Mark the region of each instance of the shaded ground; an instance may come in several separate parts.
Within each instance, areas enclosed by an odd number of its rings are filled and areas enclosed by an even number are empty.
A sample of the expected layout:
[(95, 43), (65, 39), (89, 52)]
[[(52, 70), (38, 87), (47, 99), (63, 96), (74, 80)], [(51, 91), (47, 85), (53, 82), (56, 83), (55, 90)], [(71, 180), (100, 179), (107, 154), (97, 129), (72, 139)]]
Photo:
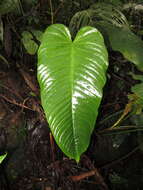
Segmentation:
[[(100, 108), (100, 112), (95, 130), (92, 136), (90, 145), (87, 151), (83, 155), (78, 165), (75, 161), (66, 158), (56, 145), (51, 135), (41, 107), (39, 95), (39, 89), (36, 77), (36, 65), (37, 61), (36, 56), (31, 56), (25, 52), (17, 36), (14, 32), (13, 28), (19, 32), (18, 27), (23, 24), (23, 28), (29, 26), (30, 21), (22, 17), (18, 22), (14, 22), (13, 24), (5, 35), (5, 45), (1, 47), (1, 52), (6, 56), (9, 63), (8, 65), (2, 61), (0, 63), (0, 155), (8, 151), (8, 156), (0, 167), (0, 190), (90, 190), (97, 189), (102, 190), (113, 189), (117, 190), (124, 189), (142, 189), (143, 185), (143, 161), (142, 132), (134, 131), (132, 132), (119, 130), (115, 131), (109, 131), (104, 129), (111, 127), (116, 122), (123, 112), (128, 101), (127, 97), (131, 87), (135, 82), (128, 73), (136, 69), (131, 64), (124, 60), (120, 54), (111, 51), (110, 62), (110, 66), (108, 72), (108, 79), (107, 84), (104, 89), (104, 97)], [(55, 2), (54, 6), (57, 7), (57, 22), (68, 23), (71, 16), (77, 11), (88, 7), (88, 4), (74, 4), (70, 3), (64, 5), (64, 12), (60, 13), (60, 9)], [(42, 7), (40, 4), (40, 10), (35, 8), (31, 14), (33, 21), (35, 17), (33, 14), (38, 14), (41, 20), (40, 24), (46, 25), (50, 24), (50, 16), (44, 15), (45, 12), (44, 1), (39, 1), (44, 3)], [(130, 117), (123, 121), (121, 125), (136, 125), (140, 120), (140, 125), (143, 125), (142, 114)], [(9, 24), (8, 19), (4, 17), (5, 27)], [(32, 25), (36, 26), (36, 22)], [(69, 17), (66, 16), (68, 12)]]
[[(16, 66), (12, 66), (8, 68), (2, 65), (0, 72), (1, 72), (0, 101), (0, 119), (1, 123), (0, 128), (0, 147), (1, 153), (7, 151), (8, 153), (8, 157), (1, 166), (1, 180), (0, 184), (2, 190), (47, 190), (60, 189), (64, 190), (89, 189), (141, 189), (143, 184), (142, 177), (142, 163), (143, 155), (138, 142), (137, 136), (137, 132), (131, 134), (127, 133), (120, 134), (116, 133), (112, 135), (101, 131), (105, 128), (111, 127), (120, 115), (127, 102), (127, 95), (129, 87), (135, 82), (128, 76), (124, 74), (129, 71), (130, 66), (123, 63), (119, 67), (122, 71), (122, 65), (124, 68), (124, 73), (117, 72), (118, 74), (113, 70), (115, 62), (111, 60), (112, 63), (109, 69), (108, 74), (110, 78), (105, 88), (105, 95), (101, 107), (101, 113), (98, 120), (96, 130), (93, 134), (90, 146), (87, 152), (83, 155), (79, 164), (65, 157), (54, 142), (53, 138), (50, 138), (50, 132), (40, 105), (39, 93), (37, 85), (35, 70), (31, 67), (27, 66), (22, 67)], [(121, 56), (117, 54), (118, 58)], [(109, 115), (111, 118), (107, 119)]]

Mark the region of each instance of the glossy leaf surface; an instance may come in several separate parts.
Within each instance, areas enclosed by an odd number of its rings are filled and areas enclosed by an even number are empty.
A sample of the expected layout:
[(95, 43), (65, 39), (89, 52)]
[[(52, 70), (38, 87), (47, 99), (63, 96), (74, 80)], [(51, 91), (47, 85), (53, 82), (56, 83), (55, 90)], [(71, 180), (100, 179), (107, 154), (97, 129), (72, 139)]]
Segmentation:
[(40, 85), (41, 99), (44, 110), (53, 135), (58, 145), (66, 155), (79, 161), (81, 155), (87, 148), (89, 144), (91, 134), (93, 130), (98, 113), (98, 108), (102, 98), (102, 90), (107, 78), (105, 75), (108, 64), (108, 57), (106, 47), (105, 47), (103, 38), (99, 31), (92, 27), (85, 27), (80, 30), (73, 41), (71, 40), (71, 36), (68, 28), (61, 24), (55, 24), (50, 26), (49, 26), (43, 36), (42, 42), (38, 52), (38, 80)]

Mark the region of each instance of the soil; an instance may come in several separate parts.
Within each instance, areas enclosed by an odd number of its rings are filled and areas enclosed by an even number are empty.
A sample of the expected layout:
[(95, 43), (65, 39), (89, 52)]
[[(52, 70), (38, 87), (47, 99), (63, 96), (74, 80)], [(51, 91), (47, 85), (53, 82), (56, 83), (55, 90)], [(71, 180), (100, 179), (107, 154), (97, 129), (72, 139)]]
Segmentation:
[[(106, 92), (103, 99), (100, 109), (101, 110), (95, 130), (92, 136), (91, 143), (87, 151), (83, 154), (79, 163), (66, 157), (56, 145), (48, 127), (40, 102), (38, 83), (36, 77), (36, 70), (32, 64), (32, 68), (28, 65), (26, 66), (12, 65), (9, 67), (2, 65), (0, 69), (0, 81), (1, 79), (0, 92), (0, 153), (9, 152), (7, 157), (1, 166), (0, 171), (1, 178), (0, 185), (0, 190), (72, 190), (101, 189), (105, 190), (114, 188), (121, 189), (112, 182), (112, 178), (122, 178), (118, 182), (125, 184), (124, 180), (122, 168), (131, 163), (131, 159), (135, 164), (138, 159), (140, 163), (143, 156), (137, 147), (136, 134), (131, 135), (127, 134), (119, 135), (104, 135), (104, 128), (110, 127), (114, 121), (109, 121), (104, 123), (104, 116), (109, 115), (115, 111), (118, 113), (123, 109), (127, 102), (126, 96), (130, 88), (131, 83), (133, 83), (129, 77), (122, 77), (113, 72), (113, 62), (110, 67), (108, 73), (110, 77), (104, 90)], [(116, 90), (115, 86), (119, 81), (119, 77), (124, 83), (123, 89)], [(124, 72), (130, 68), (128, 67), (124, 68)], [(128, 180), (129, 186), (131, 185), (129, 178)], [(112, 119), (116, 121), (116, 116)], [(128, 175), (124, 177), (128, 178)]]

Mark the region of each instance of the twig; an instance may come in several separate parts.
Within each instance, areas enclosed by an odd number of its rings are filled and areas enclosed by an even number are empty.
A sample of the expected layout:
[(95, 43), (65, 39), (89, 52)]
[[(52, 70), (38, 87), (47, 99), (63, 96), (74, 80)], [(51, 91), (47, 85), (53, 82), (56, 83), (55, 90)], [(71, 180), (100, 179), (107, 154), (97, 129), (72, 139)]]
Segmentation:
[(5, 89), (15, 95), (21, 100), (23, 100), (21, 96), (15, 91), (11, 90), (12, 89), (7, 87), (7, 86), (0, 84), (0, 88), (1, 87)]
[(92, 171), (84, 173), (80, 175), (76, 176), (70, 176), (70, 179), (74, 182), (76, 182), (88, 177), (95, 175), (95, 171), (93, 169)]
[(53, 137), (51, 131), (50, 133), (50, 140), (51, 148), (51, 152), (52, 162), (55, 163), (55, 153), (54, 142)]
[(128, 84), (126, 85), (131, 85), (129, 81), (126, 80), (122, 77), (117, 74), (112, 73), (113, 76), (119, 80), (124, 81), (124, 83)]
[(19, 0), (18, 1), (19, 5), (18, 9), (19, 7), (21, 12), (23, 16), (24, 14), (24, 12), (21, 1)]
[(0, 97), (1, 97), (6, 100), (6, 101), (10, 103), (18, 106), (32, 111), (36, 111), (34, 110), (33, 109), (26, 106), (20, 103), (18, 103), (14, 100), (10, 100), (10, 99), (1, 94), (0, 93)]
[(55, 11), (54, 13), (54, 17), (55, 16), (63, 5), (63, 2), (62, 2)]
[(134, 102), (128, 102), (130, 103), (126, 104), (126, 106), (124, 110), (122, 116), (121, 114), (120, 118), (113, 124), (114, 125), (109, 128), (112, 129), (118, 126), (125, 117), (125, 115), (126, 117), (128, 113), (131, 112), (132, 106)]
[[(72, 176), (68, 177), (73, 181), (76, 182), (84, 179), (85, 178), (95, 175), (100, 179), (100, 175), (97, 169), (97, 168), (94, 169), (88, 172), (86, 172), (80, 175), (76, 176)], [(102, 169), (108, 168), (110, 167), (116, 164), (117, 164), (122, 161), (126, 159), (133, 154), (139, 149), (140, 145), (136, 147), (130, 152), (124, 156), (120, 158), (119, 159), (112, 162), (101, 167), (99, 168)], [(96, 184), (101, 184), (99, 180), (99, 183)], [(106, 185), (105, 187), (107, 188)]]
[(55, 23), (54, 22), (54, 15), (53, 11), (52, 0), (49, 0), (50, 7), (51, 17), (51, 24)]
[(95, 168), (95, 169), (88, 172), (86, 172), (77, 176), (72, 176), (68, 177), (74, 182), (77, 182), (84, 179), (85, 178), (92, 176), (96, 175), (95, 176), (96, 180), (95, 184), (99, 184), (100, 185), (100, 189), (108, 190), (108, 188), (104, 181), (102, 176), (100, 174), (97, 168)]
[(115, 134), (118, 135), (128, 133), (140, 131), (143, 131), (143, 130), (142, 126), (137, 126), (139, 127), (133, 126), (120, 126), (120, 127), (112, 129), (111, 128), (107, 128), (102, 130), (100, 130), (97, 134), (109, 135), (107, 136)]
[(117, 164), (122, 161), (126, 159), (136, 152), (140, 147), (140, 145), (136, 147), (132, 150), (132, 151), (120, 158), (116, 160), (101, 167), (101, 169), (109, 168), (110, 167), (116, 164)]
[(28, 72), (26, 72), (23, 70), (19, 68), (19, 70), (26, 83), (30, 88), (36, 95), (39, 95), (38, 90), (38, 89), (32, 80), (32, 78)]
[(92, 176), (96, 177), (95, 178), (95, 184), (98, 184), (100, 189), (103, 190), (108, 190), (108, 187), (104, 180), (104, 179), (100, 173), (98, 169), (99, 168), (94, 167), (94, 166), (91, 161), (87, 156), (83, 156), (85, 157), (85, 161), (84, 163), (87, 168), (89, 168), (90, 171), (88, 172), (83, 173), (77, 176), (72, 176), (68, 177), (73, 181), (76, 182), (84, 179), (85, 178)]
[[(70, 176), (69, 178), (74, 182), (76, 182), (84, 179), (85, 178), (92, 176), (96, 174), (96, 169), (92, 170), (88, 172), (86, 172), (77, 176)], [(99, 184), (98, 182), (97, 184)]]

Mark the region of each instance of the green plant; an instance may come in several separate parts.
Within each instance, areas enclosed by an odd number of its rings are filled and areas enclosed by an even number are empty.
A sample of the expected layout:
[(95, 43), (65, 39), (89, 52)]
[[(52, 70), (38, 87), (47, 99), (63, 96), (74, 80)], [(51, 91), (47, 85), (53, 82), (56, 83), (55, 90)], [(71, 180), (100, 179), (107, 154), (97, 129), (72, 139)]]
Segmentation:
[(35, 42), (34, 38), (38, 41), (40, 42), (41, 41), (41, 37), (43, 33), (41, 31), (37, 30), (31, 30), (30, 32), (28, 31), (24, 31), (22, 32), (22, 36), (21, 41), (24, 46), (26, 50), (29, 54), (33, 55), (37, 52), (38, 46), (39, 45)]
[[(70, 28), (71, 34), (67, 28), (63, 25), (53, 25), (48, 28), (45, 33), (40, 47), (38, 53), (38, 78), (41, 90), (41, 98), (43, 107), (49, 124), (54, 137), (59, 146), (66, 155), (79, 161), (81, 155), (87, 148), (89, 144), (92, 131), (98, 114), (98, 110), (102, 96), (102, 90), (106, 81), (105, 74), (107, 67), (107, 52), (100, 32), (96, 32), (95, 26), (102, 33), (105, 39), (107, 47), (122, 53), (124, 57), (135, 64), (139, 70), (143, 70), (142, 54), (143, 48), (142, 40), (131, 31), (129, 24), (125, 16), (122, 12), (120, 6), (116, 6), (112, 4), (102, 3), (96, 3), (86, 10), (76, 13), (71, 20), (69, 28)], [(140, 89), (142, 89), (142, 84), (134, 86), (131, 90), (137, 95), (140, 93)], [(121, 117), (113, 126), (118, 124), (130, 111), (127, 106)], [(130, 100), (129, 105), (138, 105), (137, 100), (132, 100), (133, 95)], [(71, 36), (76, 36), (74, 40), (71, 40)], [(138, 101), (142, 101), (142, 99), (138, 99)], [(89, 32), (93, 30), (95, 32)]]
[(4, 0), (0, 2), (0, 15), (2, 15), (12, 12), (16, 12), (14, 11), (19, 12), (20, 12), (20, 3), (19, 5), (20, 1), (21, 0)]
[(143, 97), (142, 93), (143, 89), (143, 75), (136, 75), (132, 73), (131, 74), (134, 80), (136, 80), (141, 81), (141, 82), (137, 84), (132, 86), (131, 88), (131, 92), (134, 93), (129, 95), (129, 99), (133, 102), (134, 102), (134, 109), (133, 109), (136, 114), (141, 114), (143, 110)]
[(82, 27), (86, 25), (89, 25), (98, 28), (105, 38), (106, 44), (108, 47), (115, 51), (118, 51), (123, 54), (124, 57), (135, 64), (139, 70), (143, 71), (143, 64), (142, 57), (143, 47), (143, 43), (141, 39), (131, 31), (129, 24), (125, 16), (122, 12), (120, 7), (105, 3), (97, 3), (93, 5), (88, 9), (77, 13), (76, 13), (71, 20), (70, 25), (69, 27), (73, 34)]
[(7, 154), (8, 153), (5, 154), (0, 156), (0, 165), (5, 158), (6, 158)]
[(77, 161), (79, 161), (81, 155), (87, 148), (89, 144), (92, 131), (93, 131), (95, 122), (98, 114), (98, 110), (102, 97), (102, 90), (107, 78), (105, 75), (108, 64), (108, 57), (107, 52), (102, 35), (100, 33), (97, 29), (89, 26), (83, 28), (79, 30), (73, 42), (68, 28), (61, 24), (55, 24), (50, 26), (49, 26), (43, 36), (42, 42), (38, 52), (38, 79), (40, 86), (42, 104), (53, 135), (57, 143), (64, 153), (71, 158), (73, 158)]

